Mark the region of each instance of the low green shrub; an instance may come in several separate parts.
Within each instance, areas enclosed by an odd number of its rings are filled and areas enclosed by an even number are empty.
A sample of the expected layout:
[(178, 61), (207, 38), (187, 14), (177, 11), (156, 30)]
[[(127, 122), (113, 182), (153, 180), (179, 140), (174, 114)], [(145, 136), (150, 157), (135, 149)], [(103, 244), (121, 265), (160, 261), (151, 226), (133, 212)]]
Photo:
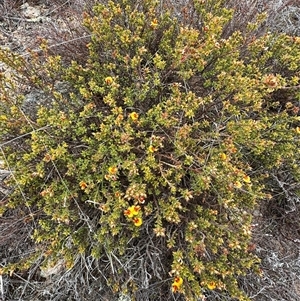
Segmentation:
[[(282, 35), (275, 36), (269, 33), (257, 39), (252, 33), (260, 24), (250, 24), (243, 34), (237, 31), (227, 38), (222, 37), (223, 29), (230, 20), (233, 12), (224, 8), (222, 1), (214, 0), (209, 7), (205, 1), (194, 1), (190, 9), (175, 13), (169, 4), (150, 0), (120, 0), (94, 5), (94, 15), (84, 15), (84, 24), (92, 36), (88, 48), (89, 54), (84, 65), (75, 61), (69, 66), (62, 66), (61, 57), (48, 55), (47, 44), (44, 40), (39, 53), (32, 52), (29, 61), (6, 50), (0, 50), (0, 60), (10, 68), (9, 75), (1, 74), (1, 146), (3, 161), (13, 174), (6, 184), (14, 189), (7, 202), (1, 209), (3, 213), (10, 208), (23, 208), (24, 214), (32, 222), (36, 251), (33, 256), (20, 263), (7, 265), (2, 272), (28, 268), (40, 255), (45, 256), (44, 265), (54, 264), (64, 257), (66, 268), (71, 269), (78, 255), (94, 257), (110, 262), (111, 270), (104, 278), (114, 291), (125, 293), (133, 298), (140, 289), (159, 287), (153, 301), (164, 291), (164, 297), (180, 293), (186, 300), (197, 300), (215, 289), (239, 300), (249, 300), (238, 286), (238, 278), (251, 270), (260, 273), (258, 259), (251, 250), (252, 212), (256, 205), (272, 197), (272, 183), (269, 179), (270, 172), (283, 166), (299, 179), (299, 77), (300, 39)], [(42, 91), (49, 101), (34, 112), (27, 112), (24, 104), (26, 84)], [(163, 267), (154, 265), (154, 246), (159, 254)], [(69, 93), (61, 92), (58, 83), (66, 83)], [(146, 274), (136, 273), (138, 261)], [(290, 101), (277, 97), (288, 92)]]

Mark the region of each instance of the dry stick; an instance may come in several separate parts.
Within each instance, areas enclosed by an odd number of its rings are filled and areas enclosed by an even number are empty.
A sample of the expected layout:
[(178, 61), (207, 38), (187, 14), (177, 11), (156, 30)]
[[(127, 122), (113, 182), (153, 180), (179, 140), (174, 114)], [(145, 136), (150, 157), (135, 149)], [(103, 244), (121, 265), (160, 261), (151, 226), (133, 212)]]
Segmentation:
[[(77, 38), (71, 39), (67, 41), (65, 41), (55, 44), (49, 46), (48, 49), (52, 49), (52, 48), (56, 47), (73, 42), (79, 40), (87, 38), (89, 38), (93, 35), (89, 34)], [(37, 53), (39, 53), (43, 51), (42, 49), (33, 49), (32, 52)], [(18, 57), (26, 57), (30, 55), (30, 52), (27, 52), (23, 54)], [(5, 64), (5, 63), (0, 63), (0, 68), (6, 65)]]
[(4, 300), (4, 295), (3, 280), (2, 275), (0, 275), (0, 288), (1, 300)]
[(57, 10), (61, 8), (70, 2), (69, 0), (68, 0), (59, 6), (48, 12), (45, 16), (49, 16), (50, 15)]
[(35, 132), (43, 130), (50, 127), (49, 125), (43, 127), (36, 129), (35, 129), (29, 132), (12, 139), (8, 141), (1, 143), (0, 146), (2, 153), (4, 154), (2, 147), (11, 143), (17, 140), (30, 135)]

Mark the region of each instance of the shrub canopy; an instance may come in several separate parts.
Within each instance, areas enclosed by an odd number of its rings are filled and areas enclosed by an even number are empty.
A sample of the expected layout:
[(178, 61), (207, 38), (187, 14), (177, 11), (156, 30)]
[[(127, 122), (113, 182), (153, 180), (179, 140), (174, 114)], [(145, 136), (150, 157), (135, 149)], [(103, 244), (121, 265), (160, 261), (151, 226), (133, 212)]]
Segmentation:
[[(300, 39), (284, 35), (274, 35), (267, 33), (258, 38), (255, 34), (261, 20), (241, 32), (224, 33), (233, 13), (219, 1), (193, 1), (182, 11), (164, 1), (142, 0), (118, 0), (95, 5), (93, 15), (85, 14), (83, 22), (92, 35), (88, 46), (89, 54), (84, 65), (74, 61), (68, 66), (63, 65), (61, 56), (49, 55), (46, 41), (42, 41), (40, 53), (32, 51), (28, 60), (4, 49), (0, 50), (0, 59), (9, 69), (9, 73), (1, 75), (1, 115), (2, 159), (12, 174), (6, 185), (14, 189), (1, 209), (3, 214), (11, 208), (21, 208), (33, 226), (32, 236), (36, 243), (36, 253), (21, 262), (8, 264), (2, 271), (27, 268), (40, 256), (44, 256), (44, 265), (53, 264), (62, 258), (70, 270), (79, 256), (91, 256), (103, 261), (104, 280), (117, 292), (123, 292), (133, 297), (142, 289), (147, 290), (151, 300), (166, 299), (173, 294), (184, 296), (185, 300), (197, 300), (214, 290), (241, 300), (248, 300), (238, 285), (238, 278), (251, 270), (259, 273), (259, 261), (250, 248), (252, 228), (252, 217), (255, 206), (271, 198), (274, 184), (270, 176), (274, 170), (288, 169), (294, 179), (299, 180), (299, 95)], [(42, 92), (46, 101), (40, 105), (29, 106), (24, 90), (28, 86)]]

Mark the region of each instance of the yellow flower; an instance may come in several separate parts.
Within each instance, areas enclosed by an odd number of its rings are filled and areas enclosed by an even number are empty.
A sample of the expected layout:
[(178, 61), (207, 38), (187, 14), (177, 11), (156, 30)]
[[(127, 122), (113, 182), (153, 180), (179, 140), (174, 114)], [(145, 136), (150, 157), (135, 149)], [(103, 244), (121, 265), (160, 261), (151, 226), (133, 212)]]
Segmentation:
[(133, 211), (129, 208), (125, 210), (124, 211), (124, 215), (130, 217), (128, 218), (132, 218), (134, 216)]
[(108, 85), (111, 85), (113, 82), (113, 78), (109, 76), (110, 77), (106, 77), (105, 79), (105, 83)]
[(183, 279), (181, 277), (177, 276), (174, 278), (174, 280), (173, 284), (174, 284), (180, 287), (183, 283)]
[(86, 182), (82, 181), (79, 183), (79, 185), (82, 190), (86, 189), (88, 185), (87, 184)]
[(138, 217), (134, 217), (133, 220), (134, 225), (138, 227), (140, 227), (142, 224), (143, 223), (142, 218)]
[(129, 216), (127, 217), (131, 218), (137, 215), (139, 212), (141, 208), (141, 207), (137, 205), (134, 205), (129, 207), (125, 210), (124, 211), (124, 215)]
[(158, 26), (158, 20), (157, 19), (153, 19), (151, 22), (151, 24), (150, 24), (153, 29), (156, 29)]
[(153, 153), (158, 150), (152, 145), (151, 144), (148, 148), (148, 151), (151, 153)]
[(237, 180), (234, 184), (234, 187), (237, 188), (241, 188), (242, 186), (242, 184), (238, 181)]
[(130, 113), (129, 117), (130, 115), (130, 117), (133, 121), (137, 121), (139, 117), (139, 114), (135, 112), (131, 112), (133, 113)]
[(212, 281), (208, 283), (207, 286), (209, 290), (214, 290), (216, 287), (216, 283), (213, 281)]
[(177, 285), (173, 283), (172, 286), (172, 292), (174, 293), (178, 291), (179, 290), (179, 286), (177, 286)]
[(295, 130), (297, 134), (300, 134), (300, 127), (296, 127)]
[(176, 276), (174, 279), (173, 283), (172, 284), (172, 290), (173, 292), (177, 292), (179, 290), (183, 283), (183, 279), (179, 276)]
[(221, 153), (220, 155), (220, 159), (224, 161), (227, 159), (227, 155), (225, 153)]
[(251, 182), (251, 178), (247, 175), (244, 175), (243, 177), (243, 181), (248, 184), (252, 183)]
[(109, 174), (114, 175), (116, 174), (118, 170), (116, 166), (112, 166), (108, 168), (108, 170)]

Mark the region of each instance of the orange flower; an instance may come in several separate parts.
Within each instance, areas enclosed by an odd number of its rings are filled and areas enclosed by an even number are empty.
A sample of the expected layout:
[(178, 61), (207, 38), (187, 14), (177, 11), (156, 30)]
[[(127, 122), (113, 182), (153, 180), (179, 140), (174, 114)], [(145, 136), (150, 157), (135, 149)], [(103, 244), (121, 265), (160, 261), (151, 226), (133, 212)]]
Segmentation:
[(132, 209), (131, 211), (130, 208), (129, 208), (125, 210), (124, 211), (124, 215), (129, 217), (130, 218), (134, 216), (133, 213)]
[(209, 290), (214, 290), (216, 287), (216, 283), (213, 281), (212, 281), (208, 283), (207, 286)]
[(158, 20), (157, 19), (153, 19), (151, 22), (151, 24), (150, 24), (153, 29), (156, 29), (158, 26)]
[(109, 76), (110, 77), (106, 77), (105, 80), (104, 80), (107, 85), (111, 85), (113, 82), (113, 78)]
[(113, 167), (109, 167), (108, 170), (109, 174), (114, 175), (116, 174), (118, 170), (116, 166), (111, 166)]
[(237, 180), (234, 184), (234, 187), (237, 188), (241, 188), (242, 186), (242, 184), (238, 181)]
[(141, 208), (141, 207), (137, 205), (134, 205), (129, 207), (125, 210), (124, 211), (124, 215), (129, 216), (127, 217), (131, 218), (137, 215), (139, 212)]
[(233, 146), (229, 148), (229, 151), (232, 153), (236, 153), (237, 151), (236, 147)]
[(181, 277), (177, 276), (174, 278), (174, 280), (173, 284), (177, 284), (175, 285), (180, 286), (183, 284), (183, 279)]
[(104, 212), (107, 213), (109, 210), (109, 206), (108, 208), (107, 204), (102, 203), (100, 204), (99, 205), (99, 209)]
[(79, 185), (82, 190), (86, 189), (88, 185), (87, 184), (86, 182), (82, 181), (79, 183)]
[(122, 194), (118, 191), (115, 192), (115, 197), (119, 198), (121, 195)]
[(179, 290), (183, 283), (183, 279), (181, 277), (177, 276), (174, 279), (173, 283), (172, 284), (172, 290), (173, 292), (177, 292)]
[(227, 155), (225, 153), (221, 153), (220, 155), (220, 159), (223, 161), (225, 161), (227, 159)]
[(152, 145), (151, 144), (148, 148), (148, 151), (151, 153), (153, 153), (158, 150)]
[(142, 224), (143, 223), (142, 218), (138, 217), (134, 217), (133, 220), (134, 225), (138, 227), (140, 227)]
[(244, 175), (243, 177), (243, 181), (248, 184), (252, 183), (251, 182), (251, 178), (247, 175)]
[(129, 117), (134, 121), (137, 121), (139, 117), (139, 114), (135, 112), (131, 112), (133, 113), (130, 113)]
[(178, 291), (179, 290), (179, 286), (177, 286), (177, 285), (173, 283), (172, 286), (172, 292), (174, 293)]

